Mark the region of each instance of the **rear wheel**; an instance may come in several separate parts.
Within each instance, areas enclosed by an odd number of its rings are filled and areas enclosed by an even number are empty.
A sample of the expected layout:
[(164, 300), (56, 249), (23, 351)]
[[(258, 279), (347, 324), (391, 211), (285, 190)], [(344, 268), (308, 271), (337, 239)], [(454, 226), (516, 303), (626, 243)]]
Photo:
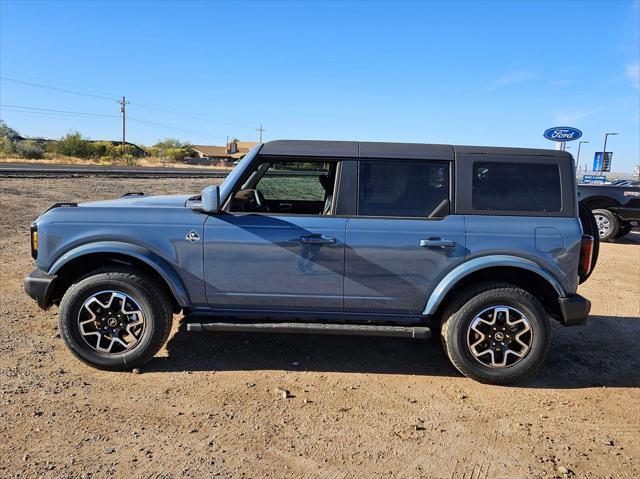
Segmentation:
[(124, 370), (138, 367), (153, 357), (166, 341), (170, 332), (172, 321), (172, 310), (170, 301), (164, 287), (144, 272), (115, 266), (92, 272), (71, 286), (64, 295), (60, 305), (59, 322), (61, 336), (73, 354), (81, 360), (99, 369), (116, 370)]
[(615, 238), (619, 231), (620, 227), (620, 223), (613, 213), (605, 209), (593, 209), (593, 214), (597, 224), (599, 237), (601, 241), (609, 241)]
[(458, 370), (466, 376), (481, 382), (495, 384), (507, 384), (521, 380), (536, 369), (544, 360), (550, 346), (551, 331), (548, 318), (540, 302), (527, 291), (507, 283), (488, 283), (467, 290), (456, 297), (445, 312), (441, 335), (445, 349), (451, 361)]
[(622, 223), (618, 232), (615, 237), (616, 239), (619, 238), (623, 237), (629, 233), (632, 230), (633, 226), (629, 223)]

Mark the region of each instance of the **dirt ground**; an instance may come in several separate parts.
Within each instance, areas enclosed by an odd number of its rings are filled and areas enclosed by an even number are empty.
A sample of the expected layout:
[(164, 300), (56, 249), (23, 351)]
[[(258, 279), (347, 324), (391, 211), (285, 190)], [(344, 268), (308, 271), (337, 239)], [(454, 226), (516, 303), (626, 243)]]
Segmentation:
[[(28, 225), (41, 211), (54, 202), (116, 197), (128, 191), (155, 193), (199, 191), (207, 180), (77, 178), (73, 179), (0, 179), (0, 477), (194, 477), (273, 478), (463, 478), (468, 479), (558, 477), (601, 478), (640, 478), (640, 233), (636, 231), (617, 244), (604, 244), (595, 274), (579, 291), (594, 303), (588, 326), (566, 329), (554, 323), (553, 344), (547, 362), (533, 378), (516, 387), (486, 386), (464, 378), (449, 363), (437, 341), (355, 337), (189, 333), (177, 320), (166, 348), (138, 374), (100, 372), (73, 359), (57, 333), (57, 307), (43, 313), (22, 291), (22, 279), (34, 266), (29, 254)], [(278, 388), (292, 392), (285, 400)]]

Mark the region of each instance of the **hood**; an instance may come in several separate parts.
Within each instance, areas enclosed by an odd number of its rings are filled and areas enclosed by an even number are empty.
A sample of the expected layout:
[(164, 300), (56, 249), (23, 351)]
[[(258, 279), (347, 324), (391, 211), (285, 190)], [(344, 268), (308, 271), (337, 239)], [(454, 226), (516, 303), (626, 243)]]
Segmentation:
[(96, 201), (86, 202), (77, 204), (80, 207), (105, 207), (109, 208), (114, 207), (170, 207), (180, 208), (185, 207), (187, 201), (196, 195), (161, 195), (155, 196), (133, 195), (128, 195), (117, 199)]

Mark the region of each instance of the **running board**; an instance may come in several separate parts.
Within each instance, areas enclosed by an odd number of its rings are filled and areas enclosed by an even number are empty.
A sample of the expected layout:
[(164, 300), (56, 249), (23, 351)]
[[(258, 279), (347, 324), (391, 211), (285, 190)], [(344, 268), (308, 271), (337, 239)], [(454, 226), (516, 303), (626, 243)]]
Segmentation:
[(338, 324), (308, 323), (268, 323), (264, 322), (256, 323), (241, 323), (218, 322), (214, 323), (187, 323), (187, 332), (244, 332), (312, 334), (351, 335), (398, 337), (418, 338), (422, 339), (431, 337), (431, 331), (429, 327), (396, 326), (382, 325)]

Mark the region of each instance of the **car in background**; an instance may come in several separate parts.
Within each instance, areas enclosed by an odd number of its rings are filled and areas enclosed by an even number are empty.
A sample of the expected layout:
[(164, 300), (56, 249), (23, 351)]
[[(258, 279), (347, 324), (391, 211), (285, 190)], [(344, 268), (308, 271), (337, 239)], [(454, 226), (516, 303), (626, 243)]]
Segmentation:
[(636, 226), (640, 225), (640, 185), (628, 185), (624, 179), (617, 183), (601, 185), (593, 184), (578, 184), (578, 197), (580, 204), (593, 213), (598, 227), (598, 233), (601, 241), (611, 241), (626, 235)]

